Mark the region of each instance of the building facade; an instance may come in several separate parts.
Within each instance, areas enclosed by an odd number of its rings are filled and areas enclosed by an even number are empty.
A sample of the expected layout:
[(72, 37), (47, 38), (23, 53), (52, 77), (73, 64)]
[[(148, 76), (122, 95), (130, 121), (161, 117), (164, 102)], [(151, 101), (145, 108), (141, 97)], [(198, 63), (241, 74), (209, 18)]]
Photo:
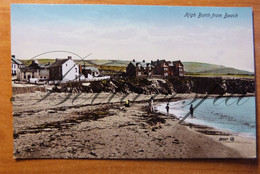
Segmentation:
[(99, 68), (87, 66), (81, 65), (79, 66), (80, 70), (80, 74), (82, 74), (86, 77), (85, 78), (93, 77), (97, 77), (101, 75), (99, 70), (97, 69)]
[(20, 74), (20, 69), (24, 67), (23, 63), (17, 59), (16, 60), (15, 55), (12, 55), (11, 60), (11, 68), (12, 76), (19, 76)]
[(126, 69), (126, 74), (127, 76), (144, 77), (148, 77), (152, 76), (153, 66), (152, 67), (151, 63), (146, 63), (144, 59), (142, 62), (135, 61), (133, 58), (133, 62), (132, 60), (128, 65)]
[(126, 74), (127, 76), (142, 77), (165, 77), (165, 78), (169, 77), (180, 76), (184, 76), (184, 67), (181, 61), (180, 60), (176, 61), (171, 61), (159, 60), (159, 59), (156, 61), (151, 61), (151, 63), (147, 63), (144, 61), (142, 62), (138, 62), (134, 60), (129, 63), (126, 69)]
[(181, 61), (180, 60), (176, 61), (170, 61), (160, 60), (158, 59), (157, 61), (153, 61), (151, 62), (154, 67), (153, 75), (159, 75), (163, 77), (169, 77), (184, 76), (184, 67)]
[(69, 55), (67, 59), (56, 59), (56, 60), (49, 68), (49, 80), (52, 81), (57, 81), (55, 80), (64, 81), (77, 81), (79, 77), (79, 67), (72, 59)]
[(20, 73), (21, 74), (17, 75), (17, 79), (21, 81), (30, 81), (30, 79), (44, 80), (43, 81), (50, 79), (49, 78), (49, 72), (48, 67), (49, 69), (50, 64), (49, 62), (44, 64), (39, 64), (37, 60), (32, 60), (32, 62), (29, 66), (21, 68), (20, 69)]

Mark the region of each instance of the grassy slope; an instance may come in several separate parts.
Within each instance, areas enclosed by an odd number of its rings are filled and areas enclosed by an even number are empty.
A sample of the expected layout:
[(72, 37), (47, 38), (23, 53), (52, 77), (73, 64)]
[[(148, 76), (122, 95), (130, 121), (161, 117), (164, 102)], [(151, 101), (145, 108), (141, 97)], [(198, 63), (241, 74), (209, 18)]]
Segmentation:
[[(40, 63), (38, 64), (44, 64), (50, 62), (51, 64), (55, 62), (55, 59), (38, 59), (36, 60)], [(32, 60), (20, 60), (21, 62), (28, 66), (29, 65), (31, 64)]]
[(188, 73), (205, 74), (245, 74), (249, 75), (253, 74), (252, 72), (241, 70), (229, 67), (227, 67), (220, 65), (211, 64), (196, 62), (183, 62), (185, 71)]
[[(95, 59), (93, 60), (85, 60), (84, 62), (85, 62), (85, 65), (95, 65), (102, 66), (100, 65), (107, 66), (113, 66), (126, 67), (128, 65), (129, 61), (113, 60), (107, 60)], [(80, 64), (84, 64), (82, 60), (81, 62), (80, 60), (79, 62)]]
[(224, 68), (224, 66), (219, 65), (211, 64), (196, 62), (182, 62), (184, 66), (186, 72), (198, 73), (199, 72), (204, 71), (208, 71), (216, 69)]

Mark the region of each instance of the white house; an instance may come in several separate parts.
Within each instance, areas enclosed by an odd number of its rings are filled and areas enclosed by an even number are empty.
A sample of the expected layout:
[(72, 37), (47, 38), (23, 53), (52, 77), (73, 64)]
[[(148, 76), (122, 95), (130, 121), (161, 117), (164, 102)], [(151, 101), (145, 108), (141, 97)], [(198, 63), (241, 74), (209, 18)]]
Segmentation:
[(79, 78), (79, 67), (72, 59), (69, 55), (67, 59), (56, 59), (56, 60), (49, 68), (49, 80), (52, 81), (77, 81)]
[(12, 72), (12, 76), (18, 76), (20, 73), (20, 68), (24, 67), (23, 66), (23, 63), (15, 58), (15, 55), (12, 55), (11, 60), (11, 66)]

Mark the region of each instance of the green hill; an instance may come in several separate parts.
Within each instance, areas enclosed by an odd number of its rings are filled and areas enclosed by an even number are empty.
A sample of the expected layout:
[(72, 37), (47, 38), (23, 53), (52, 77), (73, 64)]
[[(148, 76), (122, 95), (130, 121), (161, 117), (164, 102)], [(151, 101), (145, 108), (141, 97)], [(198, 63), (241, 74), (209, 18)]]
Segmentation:
[(225, 68), (224, 66), (212, 64), (197, 62), (182, 62), (184, 66), (184, 68), (186, 72), (197, 73), (205, 71), (215, 70), (218, 69)]
[[(50, 62), (51, 64), (55, 62), (55, 59), (34, 59), (36, 60), (40, 63), (38, 64), (44, 64)], [(31, 64), (32, 60), (28, 60), (20, 59), (21, 62), (27, 66)]]
[(242, 74), (247, 75), (251, 75), (254, 73), (252, 72), (246, 71), (233, 68), (229, 67), (227, 67), (220, 65), (212, 64), (197, 62), (183, 62), (184, 67), (186, 74), (221, 74), (223, 75), (228, 74), (240, 75)]
[(93, 59), (89, 60), (85, 60), (84, 62), (79, 60), (76, 62), (79, 62), (79, 64), (84, 64), (85, 61), (85, 65), (95, 65), (102, 66), (100, 65), (105, 66), (116, 66), (123, 67), (128, 65), (129, 61), (117, 60), (110, 60), (96, 59)]

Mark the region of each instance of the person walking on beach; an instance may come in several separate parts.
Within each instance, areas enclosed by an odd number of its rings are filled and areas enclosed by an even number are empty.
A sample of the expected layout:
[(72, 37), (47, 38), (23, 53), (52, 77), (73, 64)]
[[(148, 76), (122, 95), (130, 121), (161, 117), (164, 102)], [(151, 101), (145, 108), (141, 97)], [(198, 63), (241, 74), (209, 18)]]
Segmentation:
[(153, 103), (153, 97), (151, 97), (149, 105), (150, 109), (150, 112), (154, 112)]
[(193, 113), (194, 109), (192, 104), (191, 103), (190, 110), (191, 118), (194, 118)]
[(168, 116), (169, 114), (169, 103), (167, 103), (166, 108), (165, 106), (167, 113)]

